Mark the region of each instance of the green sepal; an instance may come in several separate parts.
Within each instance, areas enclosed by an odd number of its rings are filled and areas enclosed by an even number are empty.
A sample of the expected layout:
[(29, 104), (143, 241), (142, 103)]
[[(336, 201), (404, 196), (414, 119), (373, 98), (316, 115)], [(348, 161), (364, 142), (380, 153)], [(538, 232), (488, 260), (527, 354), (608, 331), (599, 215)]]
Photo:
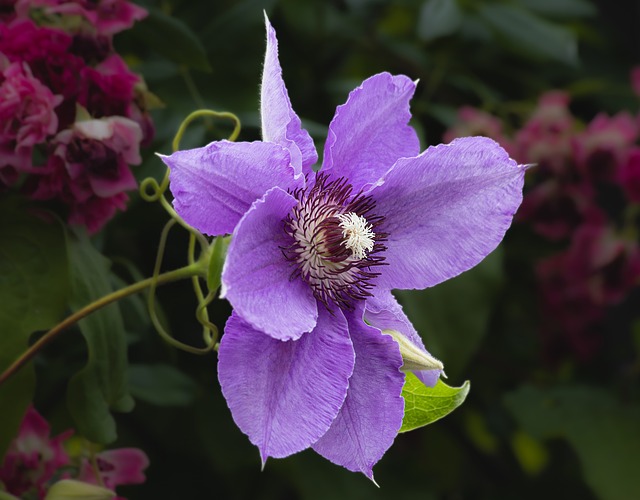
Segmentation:
[(399, 432), (406, 432), (433, 423), (449, 414), (463, 403), (470, 389), (470, 382), (466, 381), (461, 387), (450, 387), (439, 379), (436, 385), (432, 388), (426, 387), (414, 374), (409, 372), (406, 376), (405, 383), (401, 394), (405, 400), (405, 411), (402, 426)]
[(215, 291), (221, 286), (221, 275), (226, 257), (228, 247), (231, 240), (230, 236), (225, 237), (219, 236), (214, 239), (211, 248), (211, 256), (209, 262), (207, 277), (207, 285), (211, 293)]

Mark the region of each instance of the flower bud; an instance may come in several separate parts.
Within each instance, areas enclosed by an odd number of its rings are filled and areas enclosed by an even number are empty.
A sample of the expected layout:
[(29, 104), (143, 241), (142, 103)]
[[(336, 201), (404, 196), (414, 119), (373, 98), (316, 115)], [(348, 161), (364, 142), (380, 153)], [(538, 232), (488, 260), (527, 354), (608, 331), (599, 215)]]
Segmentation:
[(57, 482), (51, 486), (44, 500), (111, 500), (117, 496), (115, 492), (99, 486), (79, 481), (66, 479)]
[(420, 348), (410, 341), (407, 337), (397, 330), (383, 329), (382, 333), (389, 335), (398, 343), (403, 361), (403, 365), (401, 369), (405, 371), (443, 370), (443, 363)]

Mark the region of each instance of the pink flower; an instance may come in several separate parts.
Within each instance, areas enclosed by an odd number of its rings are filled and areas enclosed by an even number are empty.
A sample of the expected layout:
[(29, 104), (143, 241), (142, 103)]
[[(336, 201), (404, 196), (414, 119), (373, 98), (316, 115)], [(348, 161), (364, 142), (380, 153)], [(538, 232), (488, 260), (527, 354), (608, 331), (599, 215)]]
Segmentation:
[[(104, 487), (113, 490), (118, 486), (123, 485), (141, 484), (145, 482), (146, 478), (143, 471), (148, 467), (149, 463), (148, 457), (142, 450), (135, 448), (123, 448), (119, 449), (107, 450), (97, 454), (96, 459), (96, 464)], [(83, 458), (77, 480), (93, 484), (100, 484), (96, 477), (96, 472), (87, 458)]]
[(140, 81), (140, 77), (130, 71), (125, 62), (118, 55), (114, 54), (94, 68), (88, 66), (84, 68), (82, 74), (85, 84), (79, 99), (80, 104), (87, 108), (92, 116), (99, 117), (117, 115), (129, 117), (134, 94), (134, 87)]
[(59, 16), (80, 16), (86, 20), (90, 28), (99, 35), (106, 35), (110, 36), (121, 31), (132, 27), (135, 21), (143, 19), (147, 14), (146, 10), (142, 8), (124, 0), (99, 0), (95, 1), (87, 0), (18, 0), (16, 4), (16, 12), (20, 18), (29, 18), (34, 11), (39, 10), (49, 18), (55, 18)]
[(635, 147), (629, 151), (626, 159), (621, 166), (619, 180), (620, 184), (628, 199), (634, 203), (640, 203), (640, 148)]
[(633, 67), (630, 73), (631, 85), (633, 90), (636, 95), (636, 96), (640, 97), (640, 66)]
[(586, 361), (592, 359), (602, 342), (601, 330), (605, 309), (593, 301), (583, 274), (572, 275), (567, 269), (572, 257), (566, 251), (539, 262), (536, 268), (541, 311), (541, 320), (540, 331), (547, 360), (554, 362), (568, 351), (573, 352), (579, 360)]
[(614, 233), (603, 213), (592, 207), (585, 216), (585, 221), (575, 232), (568, 250), (540, 262), (537, 268), (537, 274), (541, 299), (543, 323), (543, 337), (549, 345), (556, 345), (562, 337), (568, 346), (582, 360), (593, 358), (602, 339), (602, 322), (608, 307), (622, 301), (636, 284), (640, 275), (640, 250), (635, 242), (623, 240)]
[(619, 166), (626, 156), (628, 148), (632, 146), (638, 137), (638, 126), (634, 118), (628, 112), (621, 112), (611, 118), (603, 113), (596, 116), (589, 124), (586, 130), (574, 137), (572, 143), (576, 165), (584, 177), (593, 182), (605, 181), (612, 182), (617, 181)]
[(573, 275), (582, 274), (588, 285), (589, 293), (595, 303), (605, 306), (613, 305), (621, 301), (636, 284), (640, 274), (640, 250), (635, 242), (624, 240), (617, 236), (607, 222), (603, 214), (590, 212), (586, 223), (575, 232), (569, 252), (571, 256), (568, 265), (567, 272)]
[(36, 491), (39, 497), (43, 497), (47, 482), (51, 480), (56, 470), (65, 465), (69, 464), (69, 459), (63, 448), (62, 442), (71, 435), (73, 431), (67, 431), (50, 440), (50, 426), (46, 421), (33, 407), (29, 407), (22, 422), (16, 439), (12, 442), (0, 468), (0, 481), (11, 494), (19, 496), (31, 491)]
[(90, 234), (96, 233), (115, 215), (118, 210), (125, 211), (129, 197), (124, 193), (119, 193), (106, 198), (95, 197), (91, 197), (83, 202), (77, 202), (72, 204), (68, 221), (70, 225), (80, 225), (86, 227)]
[(63, 129), (72, 124), (75, 118), (76, 106), (76, 99), (82, 86), (81, 75), (82, 69), (85, 65), (84, 60), (70, 52), (72, 39), (68, 34), (61, 31), (44, 27), (38, 27), (30, 20), (22, 20), (18, 19), (8, 25), (0, 25), (0, 50), (11, 62), (20, 61), (28, 64), (34, 77), (51, 90), (54, 94), (63, 96), (64, 100), (56, 109), (59, 122), (59, 128)]
[(34, 77), (27, 65), (15, 62), (11, 64), (2, 71), (0, 90), (0, 167), (11, 166), (17, 170), (28, 171), (31, 167), (31, 155), (34, 146), (45, 141), (47, 137), (56, 133), (58, 125), (58, 119), (54, 110), (62, 101), (62, 97), (53, 94), (50, 90)]
[(125, 192), (135, 189), (137, 185), (128, 165), (140, 164), (139, 146), (142, 136), (140, 128), (134, 121), (118, 116), (111, 117), (76, 122), (72, 128), (60, 132), (53, 140), (52, 152), (49, 158), (46, 173), (30, 178), (26, 189), (31, 198), (44, 200), (55, 198), (67, 204), (70, 209), (69, 222), (85, 225), (91, 233), (97, 231), (114, 215), (117, 209), (123, 210), (126, 206), (127, 196)]
[(550, 178), (528, 191), (516, 217), (517, 221), (529, 223), (535, 232), (550, 240), (557, 241), (569, 237), (578, 225), (582, 222), (584, 213), (592, 202), (593, 196), (592, 189), (587, 185), (571, 184)]
[(536, 170), (539, 174), (566, 175), (568, 161), (571, 156), (571, 144), (570, 139), (573, 134), (574, 126), (574, 119), (568, 107), (569, 95), (561, 91), (550, 91), (541, 96), (538, 102), (538, 106), (531, 117), (522, 129), (517, 132), (515, 137), (514, 156), (518, 161), (537, 164)]
[(459, 109), (456, 124), (445, 132), (442, 139), (446, 143), (450, 142), (455, 138), (480, 135), (492, 138), (498, 142), (507, 149), (508, 141), (504, 135), (502, 129), (503, 125), (500, 119), (482, 110), (468, 106), (464, 106)]

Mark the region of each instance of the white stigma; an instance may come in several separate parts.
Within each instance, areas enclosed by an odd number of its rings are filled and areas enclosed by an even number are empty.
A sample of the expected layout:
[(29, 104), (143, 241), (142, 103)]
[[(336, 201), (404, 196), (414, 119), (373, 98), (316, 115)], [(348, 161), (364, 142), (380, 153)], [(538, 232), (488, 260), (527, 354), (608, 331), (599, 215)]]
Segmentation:
[(343, 229), (342, 234), (345, 239), (344, 244), (346, 248), (350, 250), (355, 258), (360, 259), (366, 258), (368, 252), (373, 251), (374, 245), (375, 233), (372, 231), (371, 226), (364, 217), (358, 215), (352, 212), (348, 212), (350, 213), (337, 215), (340, 222), (339, 226)]

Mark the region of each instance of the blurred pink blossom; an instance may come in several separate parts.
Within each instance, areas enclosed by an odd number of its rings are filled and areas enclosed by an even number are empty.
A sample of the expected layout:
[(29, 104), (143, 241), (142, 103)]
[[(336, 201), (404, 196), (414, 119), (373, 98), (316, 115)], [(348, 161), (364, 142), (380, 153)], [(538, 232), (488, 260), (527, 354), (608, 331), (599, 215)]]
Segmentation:
[(55, 198), (64, 201), (70, 208), (70, 223), (79, 223), (87, 226), (90, 232), (97, 232), (117, 209), (125, 209), (127, 198), (125, 192), (137, 188), (137, 183), (130, 170), (129, 165), (140, 164), (139, 146), (142, 136), (140, 128), (134, 121), (118, 116), (76, 122), (72, 127), (61, 132), (52, 140), (52, 150), (47, 165), (46, 174), (31, 177), (27, 185), (28, 192), (33, 199), (45, 200)]
[(92, 467), (91, 461), (85, 456), (70, 458), (64, 450), (63, 442), (73, 435), (73, 430), (67, 430), (54, 438), (50, 438), (50, 425), (33, 407), (29, 407), (22, 422), (17, 436), (11, 444), (4, 460), (0, 465), (0, 491), (5, 491), (16, 496), (28, 495), (43, 500), (51, 483), (64, 478), (71, 478), (91, 484), (101, 484), (111, 490), (120, 485), (142, 484), (146, 479), (144, 471), (149, 465), (148, 457), (142, 450), (135, 448), (125, 448), (102, 451), (95, 456), (96, 470)]
[(542, 95), (539, 99), (538, 104), (532, 115), (522, 128), (515, 133), (513, 156), (519, 161), (536, 164), (536, 170), (543, 174), (563, 175), (567, 169), (566, 164), (571, 155), (571, 139), (575, 122), (568, 108), (569, 97), (567, 93), (559, 91), (551, 91)]
[(618, 179), (618, 167), (626, 156), (626, 150), (633, 145), (638, 137), (638, 126), (633, 116), (627, 112), (622, 112), (612, 117), (603, 113), (599, 114), (591, 121), (583, 132), (575, 135), (572, 141), (573, 152), (577, 168), (585, 178), (593, 182), (605, 181), (614, 182)]
[(19, 18), (29, 18), (36, 11), (40, 11), (48, 17), (65, 16), (79, 16), (85, 19), (96, 33), (102, 35), (111, 35), (132, 27), (135, 21), (143, 19), (147, 14), (146, 10), (132, 3), (124, 0), (17, 0), (15, 9)]
[(534, 231), (540, 235), (552, 241), (558, 241), (569, 237), (578, 225), (582, 222), (584, 212), (592, 202), (594, 194), (591, 186), (573, 184), (550, 178), (530, 189), (526, 195), (516, 217), (516, 221), (529, 223)]
[(619, 174), (621, 186), (629, 201), (636, 203), (640, 203), (640, 147), (633, 147), (628, 153), (626, 159), (621, 166)]
[(446, 131), (443, 137), (443, 141), (447, 143), (458, 137), (475, 136), (484, 136), (489, 137), (495, 140), (508, 150), (507, 146), (509, 142), (503, 134), (503, 125), (500, 119), (482, 110), (468, 106), (463, 106), (458, 111), (458, 120), (452, 128)]
[(53, 477), (55, 472), (61, 467), (69, 463), (69, 458), (63, 448), (63, 441), (72, 435), (73, 431), (66, 431), (54, 438), (50, 438), (50, 427), (47, 422), (33, 407), (29, 407), (20, 426), (17, 436), (11, 444), (0, 467), (0, 481), (10, 493), (20, 496), (28, 492), (35, 491), (39, 497), (43, 497), (47, 484)]
[[(104, 487), (113, 490), (118, 486), (125, 485), (141, 484), (147, 481), (143, 471), (148, 467), (149, 463), (148, 457), (142, 450), (135, 448), (121, 448), (119, 449), (107, 450), (97, 454), (95, 461)], [(77, 480), (93, 484), (100, 484), (97, 479), (95, 472), (89, 460), (85, 458), (83, 458)]]
[(32, 75), (27, 64), (15, 62), (8, 65), (2, 72), (0, 76), (0, 168), (10, 166), (19, 171), (29, 171), (31, 167), (31, 155), (34, 146), (42, 142), (57, 131), (58, 119), (54, 110), (62, 101), (62, 96), (54, 95), (51, 91)]

